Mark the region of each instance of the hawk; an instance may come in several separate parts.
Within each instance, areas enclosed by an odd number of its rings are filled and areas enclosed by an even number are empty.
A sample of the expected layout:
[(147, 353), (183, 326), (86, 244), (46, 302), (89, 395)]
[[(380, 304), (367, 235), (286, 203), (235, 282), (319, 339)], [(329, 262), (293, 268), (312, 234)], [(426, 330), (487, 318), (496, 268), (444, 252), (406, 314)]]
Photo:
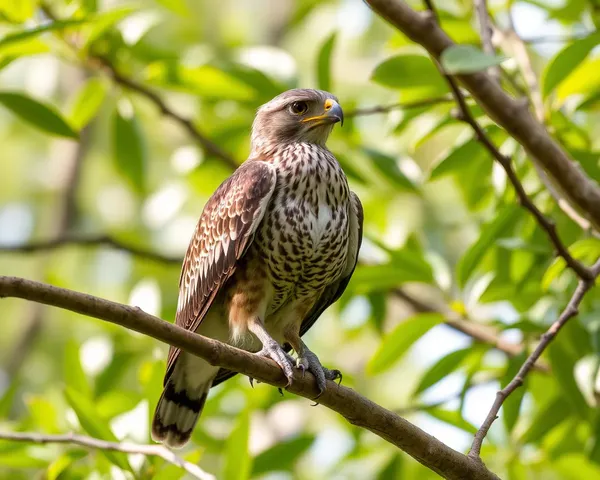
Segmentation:
[[(180, 279), (176, 324), (184, 328), (272, 359), (278, 364), (291, 385), (294, 366), (315, 376), (320, 392), (324, 391), (327, 379), (341, 378), (340, 371), (323, 368), (316, 354), (311, 352), (301, 338), (325, 310), (341, 296), (354, 272), (362, 239), (363, 212), (360, 200), (349, 188), (346, 176), (333, 154), (326, 148), (325, 143), (335, 124), (343, 121), (343, 112), (336, 97), (325, 91), (309, 89), (294, 89), (283, 93), (258, 109), (252, 128), (250, 157), (220, 185), (205, 205), (184, 259)], [(188, 441), (206, 400), (210, 388), (233, 376), (234, 372), (212, 366), (205, 360), (171, 347), (168, 356), (163, 392), (157, 404), (152, 426), (152, 438), (173, 447), (181, 447)], [(295, 350), (297, 361), (287, 352)]]

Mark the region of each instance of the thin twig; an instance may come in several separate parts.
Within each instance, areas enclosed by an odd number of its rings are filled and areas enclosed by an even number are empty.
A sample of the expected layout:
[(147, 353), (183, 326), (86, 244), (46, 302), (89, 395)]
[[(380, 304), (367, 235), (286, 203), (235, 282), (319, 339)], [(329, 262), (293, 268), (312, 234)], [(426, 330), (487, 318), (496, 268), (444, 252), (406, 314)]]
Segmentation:
[[(492, 34), (493, 32), (489, 16), (487, 0), (474, 0), (478, 20), (480, 29), (480, 33), (484, 52), (490, 55), (495, 55), (495, 50), (492, 41)], [(488, 69), (489, 75), (499, 83), (500, 78), (500, 72), (498, 66), (493, 66)]]
[[(182, 126), (199, 144), (205, 153), (216, 157), (220, 159), (231, 168), (235, 169), (239, 166), (237, 161), (230, 155), (213, 142), (196, 126), (192, 120), (183, 116), (171, 109), (161, 97), (155, 91), (128, 77), (119, 70), (108, 58), (98, 55), (92, 55), (86, 59), (86, 64), (97, 70), (102, 70), (108, 73), (116, 83), (144, 97), (155, 104), (155, 105), (163, 116), (170, 118)], [(54, 13), (51, 7), (46, 4), (42, 4), (41, 8), (47, 17), (54, 21), (60, 20)], [(68, 46), (78, 51), (77, 45), (67, 38), (60, 36)]]
[(0, 245), (0, 253), (4, 252), (19, 253), (28, 253), (49, 251), (72, 245), (85, 246), (108, 246), (131, 254), (141, 258), (161, 263), (179, 265), (182, 263), (182, 257), (176, 256), (168, 256), (136, 246), (128, 244), (109, 235), (96, 235), (86, 236), (73, 234), (71, 235), (64, 235), (58, 238), (34, 242), (22, 245)]
[[(527, 194), (512, 166), (511, 159), (501, 153), (489, 138), (473, 116), (457, 83), (453, 76), (446, 73), (441, 65), (435, 58), (433, 60), (440, 72), (448, 83), (459, 108), (458, 118), (471, 126), (478, 141), (485, 147), (504, 169), (508, 178), (515, 190), (521, 206), (529, 211), (534, 217), (541, 228), (545, 230), (558, 255), (564, 259), (568, 267), (572, 269), (581, 279), (592, 280), (592, 271), (573, 257), (559, 238), (555, 223), (544, 216)], [(432, 15), (436, 15), (433, 9)]]
[(570, 319), (577, 315), (579, 306), (588, 290), (595, 286), (595, 279), (600, 273), (600, 258), (591, 269), (592, 273), (592, 279), (580, 279), (579, 283), (566, 307), (558, 318), (542, 336), (539, 343), (533, 353), (529, 356), (516, 375), (505, 388), (497, 392), (495, 401), (486, 418), (475, 436), (470, 450), (468, 454), (471, 458), (479, 458), (481, 447), (484, 440), (492, 424), (498, 417), (499, 411), (507, 397), (515, 390), (519, 387), (523, 385), (524, 380), (544, 351), (560, 330)]
[[(432, 312), (437, 312), (442, 314), (445, 318), (444, 323), (453, 329), (462, 333), (472, 338), (477, 342), (489, 345), (511, 357), (517, 356), (522, 353), (524, 346), (505, 341), (499, 337), (492, 328), (466, 320), (457, 313), (451, 310), (443, 309), (439, 309), (415, 297), (404, 289), (398, 288), (393, 291), (393, 294), (410, 305), (414, 311), (421, 313)], [(548, 365), (541, 362), (534, 366), (535, 369), (544, 373), (549, 373), (550, 369)]]
[(162, 445), (142, 445), (123, 442), (123, 443), (110, 442), (104, 440), (72, 433), (57, 435), (49, 435), (32, 432), (0, 432), (0, 439), (9, 441), (26, 442), (38, 444), (47, 444), (54, 443), (78, 445), (93, 449), (115, 451), (130, 454), (137, 454), (160, 457), (167, 462), (176, 466), (184, 470), (195, 479), (202, 480), (214, 480), (217, 478), (204, 471), (198, 466), (179, 457)]
[(405, 110), (419, 108), (434, 105), (454, 102), (452, 95), (446, 95), (412, 102), (398, 103), (387, 105), (381, 105), (372, 107), (360, 108), (343, 113), (345, 117), (349, 117), (370, 115), (374, 114), (387, 113), (393, 110)]

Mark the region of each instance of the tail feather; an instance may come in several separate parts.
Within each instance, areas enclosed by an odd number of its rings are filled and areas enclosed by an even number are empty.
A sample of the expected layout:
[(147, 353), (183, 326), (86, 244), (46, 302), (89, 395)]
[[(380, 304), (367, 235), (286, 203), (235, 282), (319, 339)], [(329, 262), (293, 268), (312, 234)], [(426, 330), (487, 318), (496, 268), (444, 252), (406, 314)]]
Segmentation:
[[(151, 436), (154, 441), (161, 442), (173, 448), (181, 448), (189, 441), (190, 437), (204, 406), (216, 372), (208, 378), (204, 375), (202, 381), (198, 383), (199, 379), (188, 376), (183, 369), (176, 369), (168, 380), (156, 408), (152, 424)], [(205, 371), (201, 373), (209, 373)]]

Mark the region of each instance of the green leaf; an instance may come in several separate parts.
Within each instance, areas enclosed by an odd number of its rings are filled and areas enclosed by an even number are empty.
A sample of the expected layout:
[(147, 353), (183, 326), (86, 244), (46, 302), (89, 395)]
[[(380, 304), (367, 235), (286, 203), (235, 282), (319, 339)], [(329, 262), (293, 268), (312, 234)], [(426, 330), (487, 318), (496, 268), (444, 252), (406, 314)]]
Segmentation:
[(142, 398), (140, 394), (131, 390), (126, 391), (122, 390), (110, 390), (96, 401), (96, 406), (97, 410), (102, 417), (106, 419), (111, 419), (116, 416), (131, 410), (140, 402)]
[(310, 435), (303, 435), (280, 442), (256, 456), (253, 463), (252, 472), (252, 478), (262, 475), (269, 472), (280, 471), (292, 471), (294, 464), (302, 454), (308, 450), (314, 441), (314, 436)]
[[(600, 254), (600, 240), (592, 237), (580, 240), (569, 246), (568, 250), (574, 258), (585, 263), (590, 263), (596, 260)], [(545, 272), (542, 278), (541, 285), (543, 290), (548, 290), (553, 281), (566, 269), (566, 263), (562, 257), (557, 257)]]
[(59, 431), (58, 424), (58, 417), (56, 409), (53, 403), (48, 399), (39, 395), (34, 395), (26, 397), (26, 403), (30, 412), (32, 419), (36, 426), (36, 430), (41, 430), (47, 433), (56, 433)]
[(90, 78), (77, 93), (70, 112), (69, 118), (70, 122), (75, 128), (80, 129), (87, 125), (91, 119), (95, 116), (102, 105), (106, 96), (107, 90), (107, 84), (100, 78)]
[[(83, 429), (93, 437), (114, 442), (118, 442), (118, 440), (108, 425), (108, 421), (100, 415), (92, 401), (68, 386), (65, 390), (65, 397), (67, 401), (76, 414)], [(132, 471), (128, 461), (127, 456), (123, 453), (105, 450), (101, 450), (102, 454), (111, 462), (123, 470)]]
[[(503, 421), (506, 428), (507, 432), (511, 433), (518, 419), (522, 401), (527, 389), (527, 379), (525, 379), (524, 384), (510, 395), (505, 401), (502, 407), (503, 415)], [(507, 385), (515, 376), (527, 358), (527, 354), (524, 352), (509, 359), (505, 373), (500, 382), (503, 387)]]
[(377, 476), (377, 480), (397, 480), (403, 478), (402, 473), (403, 459), (400, 454), (394, 454), (391, 459), (384, 467)]
[(336, 33), (334, 32), (324, 42), (319, 51), (317, 62), (317, 83), (320, 90), (331, 91), (331, 66), (332, 54), (336, 39)]
[(19, 380), (15, 377), (10, 384), (10, 386), (4, 391), (2, 396), (0, 399), (0, 418), (7, 418), (11, 411), (13, 404), (15, 398), (18, 391), (19, 385)]
[(127, 117), (123, 115), (116, 109), (114, 113), (112, 122), (114, 159), (116, 168), (129, 182), (136, 192), (140, 193), (144, 193), (145, 189), (146, 157), (146, 149), (142, 131), (134, 114)]
[(464, 419), (461, 414), (459, 410), (454, 411), (441, 408), (431, 408), (426, 411), (426, 413), (437, 419), (454, 426), (469, 433), (474, 434), (479, 430), (473, 425)]
[(456, 272), (459, 285), (463, 287), (484, 256), (500, 235), (506, 235), (509, 230), (517, 219), (519, 215), (519, 207), (512, 205), (501, 210), (493, 221), (481, 227), (481, 233), (479, 238), (465, 253), (458, 263)]
[(520, 442), (524, 444), (529, 443), (536, 443), (540, 441), (554, 428), (563, 421), (567, 419), (572, 411), (571, 405), (562, 395), (558, 395), (549, 401), (544, 407), (540, 408), (533, 419), (529, 428), (521, 437)]
[(0, 104), (1, 104), (25, 121), (45, 132), (54, 135), (77, 139), (78, 134), (61, 116), (53, 107), (42, 103), (18, 92), (0, 92)]
[(21, 31), (10, 33), (4, 36), (0, 41), (0, 52), (6, 47), (10, 45), (32, 39), (43, 33), (51, 31), (59, 31), (69, 27), (80, 25), (86, 23), (87, 19), (68, 19), (66, 20), (58, 20), (44, 25), (26, 29)]
[(587, 37), (573, 42), (562, 50), (550, 61), (545, 70), (542, 77), (542, 93), (545, 98), (582, 63), (587, 57), (595, 46), (600, 43), (600, 33), (594, 33)]
[(401, 171), (398, 167), (396, 160), (396, 158), (370, 148), (364, 148), (362, 150), (373, 162), (378, 171), (383, 174), (385, 178), (393, 183), (397, 187), (403, 190), (414, 191), (416, 190), (415, 186)]
[(417, 395), (443, 379), (451, 373), (461, 368), (466, 358), (468, 358), (472, 351), (472, 347), (469, 347), (452, 352), (443, 357), (430, 368), (422, 377), (413, 395)]
[[(584, 419), (588, 418), (589, 408), (578, 386), (574, 376), (575, 365), (579, 357), (570, 349), (564, 336), (558, 335), (556, 339), (550, 343), (548, 350), (548, 354), (550, 361), (553, 375), (561, 386), (561, 391), (570, 403), (575, 411)], [(566, 325), (560, 333), (565, 336), (570, 325)]]
[(225, 457), (225, 462), (222, 477), (223, 480), (246, 480), (250, 478), (251, 466), (252, 459), (248, 451), (249, 429), (249, 411), (245, 409), (238, 414), (237, 423), (227, 440), (224, 453)]
[(11, 22), (16, 23), (20, 23), (24, 22), (32, 17), (38, 5), (38, 0), (14, 0), (10, 1), (4, 0), (0, 2), (0, 18), (4, 16)]
[(358, 265), (352, 277), (350, 284), (351, 289), (356, 293), (365, 293), (386, 290), (410, 281), (421, 282), (430, 282), (431, 275), (404, 265), (394, 263), (396, 262), (382, 265)]
[(184, 17), (190, 15), (190, 12), (188, 8), (185, 0), (156, 0), (157, 2), (173, 12)]
[(422, 55), (399, 55), (391, 58), (378, 65), (372, 75), (372, 81), (388, 87), (412, 92), (423, 97), (446, 93), (448, 88), (445, 82), (429, 58)]
[(503, 62), (507, 58), (488, 54), (471, 45), (453, 45), (443, 51), (440, 57), (440, 61), (446, 72), (450, 74), (469, 74), (485, 70), (490, 67), (497, 65)]
[(445, 320), (442, 314), (436, 313), (422, 313), (411, 317), (403, 321), (391, 332), (384, 337), (378, 349), (367, 365), (367, 371), (371, 374), (378, 374), (387, 370), (400, 360), (413, 344), (432, 328)]
[(70, 338), (65, 347), (64, 354), (63, 375), (67, 386), (88, 398), (92, 398), (92, 391), (89, 382), (80, 362), (80, 348), (78, 343), (74, 340)]

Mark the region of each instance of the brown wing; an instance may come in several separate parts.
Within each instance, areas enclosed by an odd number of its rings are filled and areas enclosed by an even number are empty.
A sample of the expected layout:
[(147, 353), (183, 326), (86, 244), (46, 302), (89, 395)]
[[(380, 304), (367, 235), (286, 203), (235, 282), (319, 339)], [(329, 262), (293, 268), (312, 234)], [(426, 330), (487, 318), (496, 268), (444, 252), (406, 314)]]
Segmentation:
[[(220, 289), (234, 272), (238, 261), (251, 243), (255, 232), (264, 215), (276, 184), (276, 172), (273, 166), (259, 160), (249, 160), (244, 163), (226, 180), (222, 183), (206, 203), (185, 256), (180, 277), (178, 305), (175, 322), (179, 326), (191, 331), (195, 331), (207, 312)], [(180, 350), (171, 346), (168, 357), (165, 384), (169, 377)]]
[[(351, 198), (351, 203), (349, 233), (349, 247), (346, 269), (340, 278), (326, 288), (301, 324), (300, 335), (304, 335), (327, 308), (339, 299), (345, 290), (354, 272), (358, 259), (358, 254), (361, 246), (363, 233), (363, 223), (364, 217), (362, 205), (359, 198), (354, 192), (350, 192)], [(212, 384), (213, 387), (236, 375), (236, 372), (221, 368)], [(285, 344), (284, 348), (288, 353), (291, 349), (290, 344)]]

